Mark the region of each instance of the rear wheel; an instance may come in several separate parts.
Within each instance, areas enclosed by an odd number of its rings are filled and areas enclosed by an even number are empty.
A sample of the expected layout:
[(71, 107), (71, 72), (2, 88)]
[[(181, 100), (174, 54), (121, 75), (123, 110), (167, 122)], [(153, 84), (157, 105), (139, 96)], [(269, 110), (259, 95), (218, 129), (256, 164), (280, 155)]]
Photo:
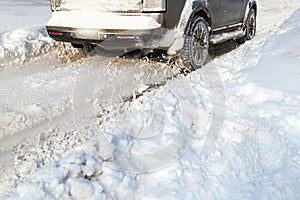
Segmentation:
[(71, 43), (73, 47), (81, 50), (84, 54), (89, 55), (94, 55), (95, 52), (94, 52), (97, 46), (98, 45), (94, 45), (89, 43), (79, 44), (75, 43)]
[(74, 48), (78, 48), (79, 49), (83, 48), (83, 44), (71, 43)]
[(193, 70), (197, 69), (202, 67), (206, 60), (208, 56), (209, 40), (209, 35), (208, 26), (206, 22), (203, 18), (199, 16), (195, 16), (192, 21), (190, 25), (189, 31), (185, 34), (184, 39), (184, 47), (181, 52), (180, 56), (183, 61), (183, 63), (188, 69)]
[(237, 41), (240, 43), (244, 43), (245, 41), (253, 39), (256, 33), (256, 13), (255, 9), (252, 8), (249, 13), (247, 19), (245, 26), (245, 35), (239, 40)]
[(89, 55), (93, 55), (94, 53), (94, 51), (97, 46), (98, 45), (94, 45), (89, 43), (84, 43), (83, 45), (83, 49), (86, 54)]

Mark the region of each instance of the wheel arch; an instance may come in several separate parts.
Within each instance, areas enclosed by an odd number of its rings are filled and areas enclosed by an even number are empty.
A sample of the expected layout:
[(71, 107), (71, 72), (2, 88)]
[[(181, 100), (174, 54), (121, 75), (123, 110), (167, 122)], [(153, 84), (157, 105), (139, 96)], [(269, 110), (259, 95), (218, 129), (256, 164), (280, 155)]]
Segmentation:
[(202, 7), (200, 8), (199, 8), (195, 10), (194, 10), (189, 19), (187, 24), (186, 25), (185, 29), (185, 33), (188, 33), (190, 26), (190, 25), (192, 21), (195, 16), (199, 16), (203, 18), (208, 24), (208, 25), (210, 28), (212, 23), (211, 19), (211, 15), (207, 9)]
[(184, 7), (182, 11), (180, 19), (177, 24), (175, 31), (176, 31), (174, 40), (175, 40), (168, 50), (168, 54), (170, 55), (174, 55), (183, 48), (184, 40), (184, 34), (187, 34), (189, 30), (190, 25), (194, 17), (198, 15), (199, 16), (203, 17), (204, 19), (208, 24), (209, 31), (211, 30), (210, 28), (212, 23), (211, 22), (211, 15), (209, 11), (207, 9), (207, 1), (201, 0), (186, 0), (185, 3)]

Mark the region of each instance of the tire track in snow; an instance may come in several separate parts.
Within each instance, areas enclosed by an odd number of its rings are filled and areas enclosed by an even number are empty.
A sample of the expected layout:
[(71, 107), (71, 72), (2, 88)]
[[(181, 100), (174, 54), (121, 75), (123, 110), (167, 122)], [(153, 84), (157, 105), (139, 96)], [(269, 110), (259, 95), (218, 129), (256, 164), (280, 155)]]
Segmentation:
[[(12, 72), (4, 72), (0, 75), (4, 77), (0, 82), (0, 91), (12, 91), (8, 93), (1, 92), (0, 107), (9, 108), (13, 113), (16, 105), (22, 109), (17, 112), (34, 119), (33, 122), (25, 127), (16, 127), (6, 134), (6, 137), (2, 137), (0, 144), (1, 153), (0, 160), (4, 170), (5, 169), (12, 174), (22, 168), (22, 165), (12, 167), (13, 160), (16, 160), (16, 148), (21, 150), (26, 147), (34, 146), (39, 149), (39, 134), (53, 128), (65, 127), (64, 129), (73, 132), (76, 128), (73, 119), (73, 109), (72, 105), (74, 84), (79, 82), (79, 84), (86, 82), (92, 83), (99, 77), (91, 76), (102, 72), (110, 60), (115, 60), (115, 57), (107, 57), (100, 55), (87, 58), (83, 61), (63, 65), (59, 63), (58, 65), (53, 65), (53, 62), (35, 62), (26, 68), (23, 68), (16, 73)], [(147, 64), (143, 67), (138, 66), (141, 60), (132, 60), (117, 59), (116, 66), (111, 66), (110, 72), (116, 74), (116, 78), (131, 69), (135, 73), (128, 73), (125, 78), (130, 81), (136, 73), (143, 74), (145, 80), (152, 81), (146, 77), (149, 73), (156, 74), (155, 79), (156, 82), (165, 81), (158, 71), (162, 73), (165, 69), (164, 66), (159, 69), (151, 69), (147, 68)], [(52, 154), (58, 154), (62, 157), (66, 152), (54, 146), (68, 144), (68, 141), (61, 144), (54, 144), (53, 151), (51, 154), (45, 154), (44, 161)], [(127, 88), (126, 92), (120, 95), (129, 96), (137, 89), (134, 84), (131, 88)], [(23, 165), (24, 176), (19, 174), (18, 177), (26, 177), (31, 171), (30, 164), (27, 171)], [(35, 163), (35, 159), (40, 159), (31, 157), (32, 153), (28, 151), (28, 155), (31, 160), (28, 160), (24, 163)], [(76, 91), (82, 96), (87, 88), (83, 87)], [(47, 142), (55, 141), (55, 136), (47, 135)], [(41, 108), (37, 113), (33, 110), (27, 108), (34, 106)], [(101, 102), (109, 100), (104, 92)], [(106, 78), (97, 83), (101, 85), (106, 85)], [(80, 109), (85, 109), (85, 104), (79, 104)], [(4, 178), (7, 172), (3, 172), (0, 176)], [(12, 94), (16, 94), (17, 98), (13, 97)], [(58, 133), (64, 135), (62, 130)], [(140, 76), (139, 80), (144, 80)], [(57, 148), (60, 152), (55, 152)], [(58, 110), (54, 109), (58, 106)], [(51, 130), (48, 134), (52, 134)], [(78, 135), (79, 139), (82, 136)]]

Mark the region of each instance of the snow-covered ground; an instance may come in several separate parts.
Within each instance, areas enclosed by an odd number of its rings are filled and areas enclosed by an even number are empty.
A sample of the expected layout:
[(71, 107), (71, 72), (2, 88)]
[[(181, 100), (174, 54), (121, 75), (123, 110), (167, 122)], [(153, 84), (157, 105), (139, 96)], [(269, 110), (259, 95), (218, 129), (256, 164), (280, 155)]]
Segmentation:
[[(262, 2), (258, 18), (258, 32), (255, 38), (225, 54), (219, 55), (201, 69), (184, 76), (169, 68), (164, 64), (153, 61), (117, 58), (105, 54), (84, 58), (69, 46), (54, 43), (47, 36), (38, 20), (22, 28), (16, 11), (1, 12), (15, 17), (14, 27), (2, 26), (0, 38), (0, 65), (4, 65), (0, 74), (0, 160), (3, 166), (0, 172), (0, 197), (19, 199), (297, 199), (300, 194), (300, 87), (299, 51), (300, 39), (300, 10), (295, 11), (299, 6), (299, 2), (291, 0), (284, 1), (282, 5), (274, 5), (272, 0)], [(35, 13), (30, 6), (26, 9), (15, 1), (16, 7), (21, 6), (24, 13)], [(47, 8), (42, 4), (44, 11), (42, 15), (46, 21), (48, 17)], [(219, 47), (227, 50), (231, 43)], [(42, 51), (43, 45), (52, 47)], [(71, 51), (62, 56), (65, 49)], [(20, 56), (26, 55), (24, 59), (18, 60)], [(0, 3), (0, 9), (7, 8)], [(60, 60), (63, 56), (67, 60)]]
[[(81, 56), (74, 48), (70, 50), (70, 46), (55, 42), (49, 38), (45, 29), (45, 25), (51, 15), (51, 9), (50, 11), (49, 1), (45, 0), (5, 0), (0, 2), (0, 10), (1, 14), (0, 23), (0, 71), (25, 67), (23, 64), (29, 61), (43, 60), (45, 54), (51, 52), (52, 56), (61, 57), (61, 59), (68, 62), (68, 61), (76, 59)], [(49, 60), (49, 54), (45, 57)]]
[(0, 5), (1, 14), (0, 23), (1, 24), (0, 29), (0, 33), (2, 33), (19, 28), (26, 28), (34, 26), (42, 27), (49, 18), (51, 14), (51, 10), (50, 10), (48, 2), (45, 0), (38, 0), (34, 1), (26, 0), (23, 1), (19, 0), (1, 0)]

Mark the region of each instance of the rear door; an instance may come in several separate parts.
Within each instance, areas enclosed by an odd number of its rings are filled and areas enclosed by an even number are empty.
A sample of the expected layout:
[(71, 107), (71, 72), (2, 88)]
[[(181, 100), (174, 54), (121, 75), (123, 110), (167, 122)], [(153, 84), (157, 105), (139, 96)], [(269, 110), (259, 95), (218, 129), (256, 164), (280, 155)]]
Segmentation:
[(227, 12), (227, 16), (229, 19), (229, 23), (230, 25), (240, 23), (243, 21), (245, 14), (248, 2), (248, 0), (227, 0), (229, 5), (226, 12)]
[(230, 1), (228, 0), (208, 0), (208, 4), (207, 6), (209, 11), (211, 15), (212, 23), (212, 28), (214, 29), (222, 27), (226, 25), (229, 21), (229, 19), (227, 15), (226, 16), (226, 11), (228, 8), (228, 6), (227, 1)]

